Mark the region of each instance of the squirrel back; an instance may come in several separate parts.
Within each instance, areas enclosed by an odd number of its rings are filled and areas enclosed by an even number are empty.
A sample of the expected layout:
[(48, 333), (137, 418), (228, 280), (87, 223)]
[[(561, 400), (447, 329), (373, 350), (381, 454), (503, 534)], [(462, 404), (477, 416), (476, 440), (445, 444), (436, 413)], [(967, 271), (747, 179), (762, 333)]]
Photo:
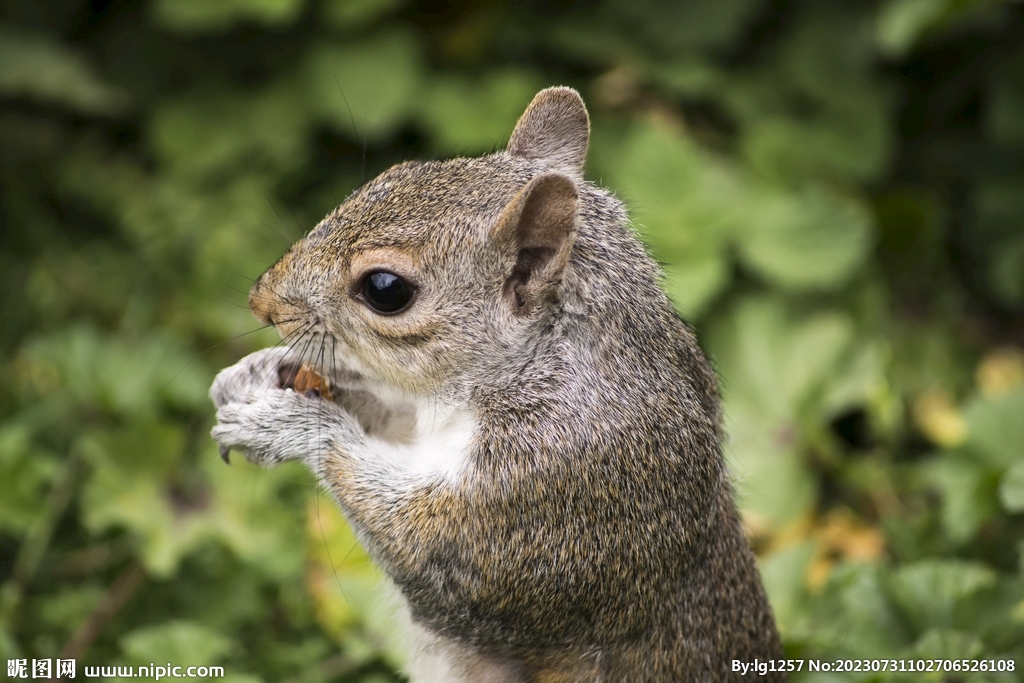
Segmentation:
[[(295, 446), (290, 428), (298, 418), (279, 407), (247, 428), (275, 433), (265, 441), (227, 438), (227, 417), (214, 432), (220, 443), (241, 448), (259, 463), (303, 456), (335, 496), (365, 545), (401, 593), (422, 643), (414, 680), (607, 681), (741, 680), (731, 663), (782, 658), (778, 634), (736, 509), (722, 454), (721, 414), (716, 379), (694, 336), (660, 288), (660, 270), (631, 230), (623, 206), (614, 196), (581, 178), (589, 134), (588, 114), (577, 92), (565, 87), (539, 92), (517, 125), (506, 150), (482, 158), (400, 164), (363, 186), (282, 257), (253, 287), (249, 303), (259, 319), (277, 326), (295, 358), (316, 368), (334, 388), (335, 402), (315, 398), (319, 431), (330, 434), (313, 445)], [(234, 403), (214, 384), (218, 406)]]

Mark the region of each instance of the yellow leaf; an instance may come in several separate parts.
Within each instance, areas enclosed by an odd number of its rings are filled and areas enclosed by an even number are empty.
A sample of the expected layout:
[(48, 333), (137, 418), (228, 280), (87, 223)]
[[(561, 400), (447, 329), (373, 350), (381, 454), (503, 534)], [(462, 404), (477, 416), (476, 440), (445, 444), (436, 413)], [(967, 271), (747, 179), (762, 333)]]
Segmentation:
[(952, 447), (960, 445), (966, 440), (968, 428), (962, 412), (954, 405), (951, 395), (942, 389), (932, 389), (918, 396), (912, 404), (912, 416), (915, 424), (928, 439), (937, 445), (944, 447)]
[(1004, 347), (992, 351), (984, 356), (978, 366), (976, 373), (976, 381), (980, 390), (986, 397), (993, 398), (1003, 396), (1024, 385), (1024, 351), (1016, 347)]
[(884, 552), (885, 546), (884, 538), (879, 530), (857, 519), (850, 510), (844, 508), (830, 511), (826, 516), (814, 529), (812, 535), (817, 542), (816, 553), (807, 570), (806, 578), (808, 587), (812, 590), (818, 590), (826, 583), (835, 565), (841, 561), (851, 561), (872, 562), (878, 560)]

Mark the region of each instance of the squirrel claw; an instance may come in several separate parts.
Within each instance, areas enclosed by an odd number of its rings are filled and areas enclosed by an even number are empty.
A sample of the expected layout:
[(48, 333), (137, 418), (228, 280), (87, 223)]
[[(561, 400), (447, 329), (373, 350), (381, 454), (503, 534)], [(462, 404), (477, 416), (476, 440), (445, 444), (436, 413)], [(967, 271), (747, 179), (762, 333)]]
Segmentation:
[(221, 458), (226, 464), (230, 465), (230, 447), (222, 445), (218, 445), (218, 450)]

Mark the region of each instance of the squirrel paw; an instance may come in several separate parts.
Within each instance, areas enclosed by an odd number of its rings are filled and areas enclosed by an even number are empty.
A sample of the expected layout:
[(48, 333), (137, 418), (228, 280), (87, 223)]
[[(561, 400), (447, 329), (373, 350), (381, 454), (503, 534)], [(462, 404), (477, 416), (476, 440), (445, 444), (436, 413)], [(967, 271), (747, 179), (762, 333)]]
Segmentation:
[(268, 389), (282, 387), (281, 374), (280, 369), (289, 364), (295, 365), (294, 355), (288, 347), (280, 346), (257, 351), (243, 358), (233, 365), (219, 372), (210, 389), (210, 397), (218, 408), (230, 403), (241, 402), (250, 402)]
[(251, 462), (262, 465), (272, 465), (286, 460), (301, 459), (312, 465), (318, 464), (327, 449), (355, 438), (356, 423), (347, 413), (333, 402), (297, 393), (289, 389), (264, 388), (245, 402), (233, 401), (221, 406), (217, 412), (218, 423), (210, 433), (223, 452), (233, 448), (243, 451)]

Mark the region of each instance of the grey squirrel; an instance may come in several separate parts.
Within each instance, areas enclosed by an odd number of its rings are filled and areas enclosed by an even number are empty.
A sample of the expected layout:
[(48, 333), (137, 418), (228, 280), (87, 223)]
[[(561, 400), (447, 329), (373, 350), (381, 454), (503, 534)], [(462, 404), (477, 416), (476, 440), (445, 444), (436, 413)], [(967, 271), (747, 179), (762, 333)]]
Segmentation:
[[(577, 91), (559, 86), (541, 91), (522, 115), (505, 150), (483, 157), (396, 165), (357, 190), (258, 279), (250, 293), (250, 307), (259, 321), (276, 326), (287, 345), (254, 353), (218, 375), (211, 390), (219, 421), (211, 433), (225, 454), (233, 447), (261, 466), (292, 459), (304, 460), (335, 498), (362, 542), (401, 593), (415, 638), (408, 671), (413, 681), (742, 681), (732, 664), (783, 657), (772, 614), (736, 509), (722, 454), (721, 414), (716, 378), (690, 330), (659, 287), (660, 271), (631, 230), (621, 202), (581, 177), (589, 139), (589, 116)], [(300, 368), (309, 368), (325, 384), (303, 390), (293, 379)]]

